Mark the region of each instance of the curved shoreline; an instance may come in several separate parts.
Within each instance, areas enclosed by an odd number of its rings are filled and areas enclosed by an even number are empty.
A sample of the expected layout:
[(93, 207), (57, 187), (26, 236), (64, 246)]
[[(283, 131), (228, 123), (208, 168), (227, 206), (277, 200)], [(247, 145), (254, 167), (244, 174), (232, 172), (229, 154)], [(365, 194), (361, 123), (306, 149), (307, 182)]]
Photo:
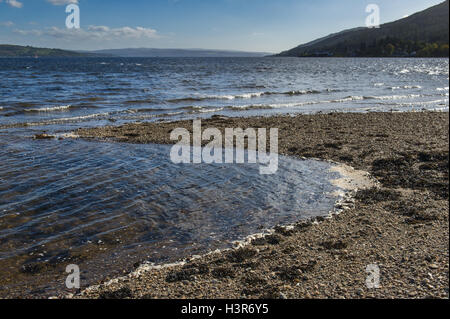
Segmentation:
[[(337, 194), (338, 199), (335, 204), (333, 210), (330, 211), (327, 216), (320, 216), (307, 219), (302, 219), (294, 223), (286, 225), (278, 225), (269, 229), (265, 229), (258, 233), (252, 234), (247, 236), (241, 240), (231, 242), (232, 248), (219, 249), (200, 255), (192, 255), (173, 263), (157, 264), (145, 262), (139, 266), (133, 271), (124, 276), (118, 277), (101, 284), (88, 287), (76, 295), (80, 297), (86, 294), (96, 293), (107, 287), (124, 283), (131, 279), (137, 280), (143, 275), (152, 271), (157, 271), (163, 269), (173, 269), (177, 267), (182, 267), (190, 262), (214, 255), (221, 255), (249, 247), (256, 241), (267, 240), (268, 237), (278, 233), (287, 233), (298, 227), (309, 227), (338, 215), (354, 206), (355, 198), (357, 191), (363, 189), (368, 189), (372, 187), (377, 187), (377, 181), (372, 178), (369, 173), (362, 171), (358, 171), (349, 166), (330, 161), (326, 161), (336, 165), (329, 170), (331, 171), (338, 172), (341, 177), (330, 182), (343, 190)], [(74, 298), (75, 294), (69, 294), (64, 298)]]
[[(311, 157), (345, 163), (360, 169), (369, 171), (380, 183), (380, 187), (355, 192), (355, 203), (335, 218), (324, 219), (319, 223), (300, 223), (287, 228), (275, 228), (267, 238), (250, 240), (245, 246), (231, 251), (215, 252), (189, 260), (184, 264), (153, 268), (148, 264), (121, 280), (116, 279), (106, 284), (90, 288), (69, 297), (82, 298), (424, 298), (448, 298), (448, 178), (448, 114), (432, 112), (417, 113), (337, 114), (286, 116), (267, 118), (215, 118), (204, 121), (205, 126), (224, 127), (280, 127), (280, 154), (301, 157)], [(105, 138), (134, 143), (167, 143), (170, 129), (190, 125), (190, 120), (172, 123), (144, 123), (76, 131), (83, 138)], [(365, 284), (367, 265), (376, 263), (381, 269), (381, 289), (368, 289)]]

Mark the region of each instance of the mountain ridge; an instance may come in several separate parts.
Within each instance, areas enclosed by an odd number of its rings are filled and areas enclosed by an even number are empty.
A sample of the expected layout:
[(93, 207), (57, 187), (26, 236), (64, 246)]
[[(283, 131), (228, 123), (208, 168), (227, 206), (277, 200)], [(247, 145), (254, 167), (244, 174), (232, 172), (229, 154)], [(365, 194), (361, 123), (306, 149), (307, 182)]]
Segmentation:
[(389, 56), (448, 56), (449, 30), (449, 0), (447, 0), (439, 4), (401, 19), (381, 25), (380, 28), (375, 28), (371, 29), (364, 27), (350, 29), (335, 33), (298, 46), (292, 49), (282, 52), (274, 56), (291, 56), (295, 57), (312, 56)]
[(270, 55), (272, 53), (260, 52), (237, 51), (231, 50), (224, 50), (202, 49), (172, 49), (150, 48), (125, 48), (121, 49), (109, 49), (90, 51), (86, 51), (95, 54), (105, 54), (113, 56), (126, 57), (258, 57)]
[(227, 50), (197, 49), (170, 49), (148, 48), (131, 48), (115, 49), (93, 50), (95, 51), (79, 50), (75, 51), (52, 48), (42, 48), (38, 47), (14, 45), (4, 44), (0, 44), (0, 57), (259, 57), (271, 55), (271, 53), (259, 52), (254, 52)]
[(59, 49), (51, 48), (44, 48), (28, 46), (13, 45), (5, 44), (0, 44), (0, 57), (85, 57), (92, 56), (91, 54)]

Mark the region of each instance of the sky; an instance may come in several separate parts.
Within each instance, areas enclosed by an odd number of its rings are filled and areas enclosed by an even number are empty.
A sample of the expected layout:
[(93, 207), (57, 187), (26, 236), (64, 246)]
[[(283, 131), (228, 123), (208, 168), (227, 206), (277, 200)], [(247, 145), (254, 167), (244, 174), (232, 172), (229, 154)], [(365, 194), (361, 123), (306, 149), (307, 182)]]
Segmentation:
[[(0, 0), (0, 44), (11, 44), (79, 50), (90, 50), (137, 47), (160, 48), (195, 48), (265, 52), (280, 52), (323, 36), (346, 29), (365, 25), (367, 4), (375, 4), (379, 6), (381, 23), (394, 21), (442, 2), (444, 0), (127, 0)], [(67, 29), (66, 24), (66, 8), (67, 4), (77, 4), (80, 11), (80, 29)]]

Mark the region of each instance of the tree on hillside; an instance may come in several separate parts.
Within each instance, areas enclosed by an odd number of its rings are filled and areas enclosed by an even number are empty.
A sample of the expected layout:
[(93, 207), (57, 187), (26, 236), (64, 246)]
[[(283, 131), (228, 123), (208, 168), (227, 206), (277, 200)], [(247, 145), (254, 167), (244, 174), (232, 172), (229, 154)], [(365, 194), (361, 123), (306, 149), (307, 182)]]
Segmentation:
[(389, 43), (388, 43), (385, 48), (386, 52), (386, 53), (388, 56), (392, 56), (394, 54), (395, 50), (395, 46), (393, 44)]

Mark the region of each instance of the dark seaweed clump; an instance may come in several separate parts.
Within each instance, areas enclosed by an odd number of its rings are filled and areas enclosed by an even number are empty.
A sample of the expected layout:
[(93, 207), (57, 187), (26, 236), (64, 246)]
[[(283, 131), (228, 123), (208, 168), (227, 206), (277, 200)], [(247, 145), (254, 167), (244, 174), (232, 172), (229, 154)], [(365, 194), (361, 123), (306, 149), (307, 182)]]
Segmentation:
[(393, 158), (384, 158), (373, 161), (372, 166), (372, 174), (387, 188), (394, 188), (398, 187), (419, 190), (428, 190), (432, 192), (437, 199), (448, 199), (449, 195), (449, 186), (448, 173), (449, 157), (448, 152), (419, 152), (417, 153), (404, 153), (397, 157)]

